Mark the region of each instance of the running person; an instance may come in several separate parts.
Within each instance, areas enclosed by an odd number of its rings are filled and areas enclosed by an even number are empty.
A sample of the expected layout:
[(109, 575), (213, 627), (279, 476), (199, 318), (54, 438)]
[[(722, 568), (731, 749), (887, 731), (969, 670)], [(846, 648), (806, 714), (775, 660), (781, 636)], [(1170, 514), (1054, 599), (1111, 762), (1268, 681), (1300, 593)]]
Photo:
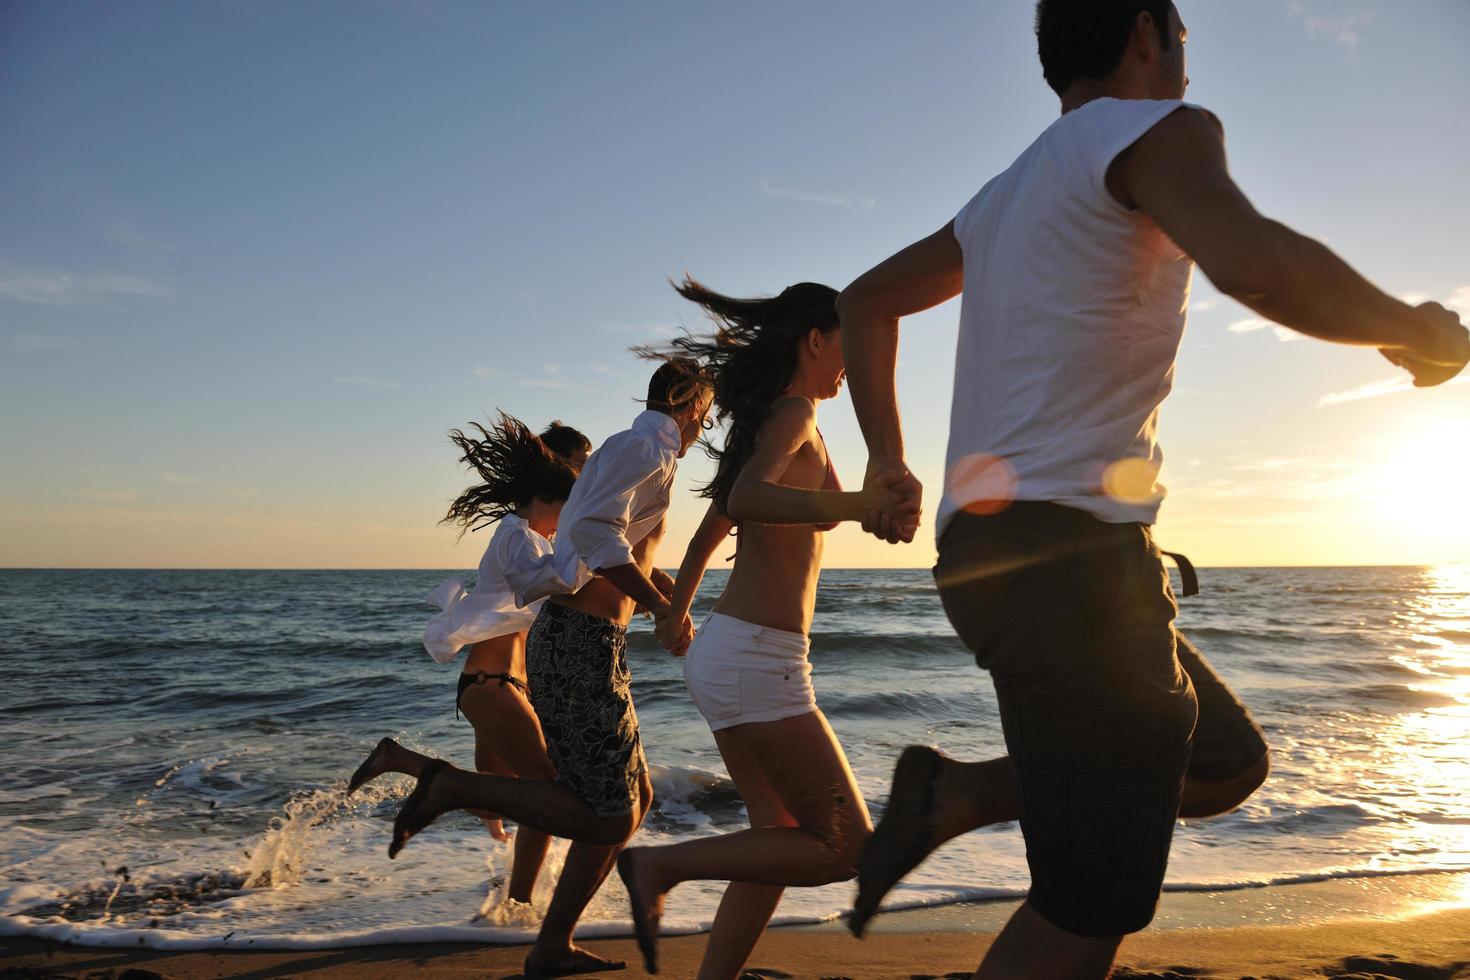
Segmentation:
[[(555, 779), (541, 730), (528, 698), (524, 641), (543, 600), (522, 605), (523, 597), (551, 580), (553, 589), (574, 591), (579, 583), (557, 580), (550, 556), (560, 513), (592, 445), (579, 431), (555, 421), (538, 437), (518, 420), (503, 414), (491, 430), (477, 425), (478, 437), (454, 429), (449, 436), (482, 482), (465, 490), (450, 506), (444, 523), (456, 523), (468, 531), (496, 525), (480, 563), (475, 587), (466, 594), (458, 577), (444, 581), (429, 598), (443, 610), (425, 625), (424, 648), (437, 663), (449, 663), (464, 646), (471, 646), (457, 684), (455, 706), (474, 727), (476, 771), (503, 776)], [(515, 836), (513, 861), (506, 896), (509, 901), (529, 904), (551, 837), (535, 828), (522, 827)], [(386, 771), (418, 776), (428, 758), (384, 737), (350, 779), (348, 793)], [(508, 840), (499, 816), (485, 811), (479, 815), (495, 839)]]
[[(852, 395), (875, 472), (905, 467), (894, 380), (899, 319), (963, 293), (946, 479), (938, 518), (940, 595), (954, 627), (994, 681), (1009, 756), (963, 765), (922, 746), (908, 749), (898, 763), (887, 810), (859, 863), (859, 893), (851, 925), (859, 935), (885, 892), (943, 841), (978, 826), (1019, 817), (1032, 876), (1031, 892), (982, 961), (977, 977), (1106, 977), (1122, 935), (1145, 928), (1154, 914), (1177, 815), (1200, 817), (1235, 809), (1265, 780), (1269, 765), (1266, 743), (1245, 707), (1173, 625), (1177, 607), (1150, 530), (1163, 496), (1156, 432), (1159, 407), (1170, 389), (1196, 261), (1217, 288), (1265, 317), (1317, 339), (1378, 348), (1422, 386), (1443, 383), (1465, 367), (1470, 341), (1455, 315), (1437, 304), (1406, 305), (1374, 287), (1323, 246), (1257, 213), (1227, 172), (1221, 125), (1210, 112), (1184, 103), (1186, 30), (1170, 0), (1040, 0), (1035, 22), (1044, 77), (1061, 99), (1062, 115), (943, 227), (862, 275), (838, 299)], [(864, 526), (890, 542), (913, 536), (877, 513)], [(920, 486), (911, 475), (899, 485), (917, 500)]]
[(668, 846), (628, 848), (619, 860), (647, 970), (657, 972), (657, 931), (666, 893), (684, 880), (730, 880), (714, 923), (699, 975), (702, 980), (737, 977), (787, 886), (815, 886), (852, 878), (858, 850), (871, 828), (866, 806), (843, 751), (814, 698), (807, 658), (825, 530), (874, 510), (890, 510), (899, 498), (876, 481), (859, 493), (842, 492), (816, 421), (816, 402), (837, 395), (844, 375), (833, 288), (811, 283), (797, 284), (771, 299), (732, 299), (687, 278), (677, 290), (710, 314), (721, 329), (709, 340), (686, 337), (673, 346), (709, 364), (718, 415), (731, 425), (722, 449), (709, 450), (719, 464), (714, 478), (701, 492), (713, 502), (690, 544), (676, 579), (671, 615), (662, 621), (658, 639), (676, 653), (686, 644), (676, 625), (685, 619), (712, 553), (738, 528), (736, 560), (725, 589), (688, 650), (684, 673), (690, 695), (710, 726), (727, 768), (746, 805), (752, 829)]
[(555, 780), (511, 779), (461, 771), (437, 760), (428, 762), (395, 821), (390, 857), (440, 815), (452, 809), (488, 810), (572, 841), (551, 902), (524, 968), (528, 976), (556, 976), (622, 967), (572, 944), (573, 931), (580, 915), (605, 880), (621, 847), (640, 825), (652, 803), (652, 790), (631, 691), (626, 656), (626, 627), (637, 605), (652, 611), (662, 635), (689, 631), (688, 616), (668, 626), (673, 580), (652, 565), (679, 460), (701, 432), (712, 397), (698, 365), (686, 359), (668, 359), (655, 372), (649, 383), (647, 406), (628, 430), (612, 436), (586, 461), (564, 509), (551, 563), (562, 582), (594, 570), (596, 577), (574, 594), (551, 594), (528, 634), (526, 652), (531, 697), (557, 774)]

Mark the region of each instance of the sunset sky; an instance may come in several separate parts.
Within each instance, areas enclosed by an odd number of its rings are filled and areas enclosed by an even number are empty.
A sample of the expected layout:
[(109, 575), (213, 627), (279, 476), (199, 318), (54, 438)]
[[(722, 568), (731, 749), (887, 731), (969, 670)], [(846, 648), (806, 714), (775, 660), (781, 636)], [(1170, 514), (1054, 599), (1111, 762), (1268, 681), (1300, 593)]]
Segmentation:
[[(502, 407), (536, 427), (559, 417), (601, 442), (635, 415), (648, 371), (626, 348), (704, 323), (666, 284), (686, 270), (722, 292), (769, 294), (802, 279), (843, 286), (879, 259), (937, 228), (1056, 117), (1057, 101), (1039, 75), (1028, 0), (591, 3), (4, 3), (0, 13), (0, 566), (471, 568), (485, 539), (435, 524), (464, 481), (444, 432)], [(1180, 0), (1189, 35), (1190, 97), (1222, 117), (1235, 176), (1262, 211), (1324, 241), (1391, 293), (1451, 303), (1470, 318), (1470, 5), (1461, 0)], [(1439, 563), (1470, 558), (1470, 382), (1415, 392), (1373, 351), (1328, 347), (1262, 323), (1197, 277), (1175, 388), (1162, 417), (1167, 501), (1156, 537), (1204, 565)], [(912, 464), (937, 504), (947, 425), (958, 302), (905, 322), (899, 376)], [(932, 526), (912, 546), (887, 547), (849, 527), (830, 536), (829, 566), (930, 565)], [(824, 405), (822, 423), (844, 480), (858, 484), (866, 457), (846, 395)], [(685, 461), (661, 564), (676, 565), (704, 504), (687, 491), (711, 470), (695, 451)]]

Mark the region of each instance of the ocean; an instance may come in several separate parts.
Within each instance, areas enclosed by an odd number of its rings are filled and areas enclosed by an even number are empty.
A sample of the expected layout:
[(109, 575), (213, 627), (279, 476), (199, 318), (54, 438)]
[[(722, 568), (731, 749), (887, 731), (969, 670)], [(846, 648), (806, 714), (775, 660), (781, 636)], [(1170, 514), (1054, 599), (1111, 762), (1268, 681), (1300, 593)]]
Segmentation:
[[(532, 937), (537, 922), (500, 904), (509, 857), (472, 816), (452, 813), (423, 834), (394, 862), (385, 856), (391, 821), (409, 780), (386, 777), (347, 801), (344, 780), (382, 734), (469, 766), (473, 733), (452, 711), (457, 667), (436, 667), (418, 645), (430, 591), (448, 571), (106, 571), (0, 570), (0, 932), (100, 945), (296, 948), (427, 940), (516, 941)], [(1182, 822), (1175, 836), (1167, 888), (1205, 890), (1470, 868), (1470, 565), (1438, 568), (1202, 569), (1203, 595), (1183, 601), (1180, 624), (1252, 708), (1274, 748), (1274, 773), (1248, 805), (1220, 819)], [(881, 814), (893, 763), (905, 744), (932, 743), (965, 760), (1003, 752), (992, 685), (950, 630), (925, 570), (836, 570), (823, 573), (813, 639), (814, 686), (876, 817)], [(641, 620), (632, 627), (629, 663), (657, 800), (637, 843), (667, 842), (743, 827), (743, 809), (705, 725), (684, 692), (680, 664), (660, 649)], [(1019, 829), (1009, 823), (975, 832), (944, 847), (888, 898), (894, 908), (1025, 894), (1027, 875)], [(852, 883), (788, 891), (775, 921), (812, 922), (836, 917), (851, 904)], [(701, 930), (712, 918), (722, 885), (687, 883), (672, 892), (663, 924), (667, 932)], [(615, 875), (589, 908), (580, 936), (628, 934), (626, 899)], [(725, 577), (711, 572), (695, 612), (707, 612)], [(543, 908), (560, 859), (556, 850), (537, 894)]]

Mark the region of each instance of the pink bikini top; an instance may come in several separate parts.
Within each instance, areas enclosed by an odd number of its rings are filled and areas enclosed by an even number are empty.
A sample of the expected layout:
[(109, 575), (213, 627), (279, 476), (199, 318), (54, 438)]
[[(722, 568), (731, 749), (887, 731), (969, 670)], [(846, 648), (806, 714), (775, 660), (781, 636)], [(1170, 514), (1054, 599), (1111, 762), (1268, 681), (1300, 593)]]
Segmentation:
[[(842, 490), (842, 486), (834, 466), (823, 435), (818, 428), (817, 433), (821, 441), (824, 454), (827, 458), (827, 468), (822, 490)], [(839, 526), (837, 522), (814, 525), (818, 530), (823, 532), (832, 530)]]

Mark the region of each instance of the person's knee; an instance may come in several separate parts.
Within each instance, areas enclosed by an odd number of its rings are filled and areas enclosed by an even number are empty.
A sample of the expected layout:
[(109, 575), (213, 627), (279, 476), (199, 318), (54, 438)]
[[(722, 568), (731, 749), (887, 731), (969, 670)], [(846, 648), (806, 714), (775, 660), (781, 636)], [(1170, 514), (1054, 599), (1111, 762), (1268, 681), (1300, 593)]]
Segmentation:
[(851, 819), (837, 822), (825, 832), (817, 835), (821, 844), (830, 857), (829, 882), (849, 881), (857, 877), (857, 864), (863, 846), (872, 830), (871, 826), (861, 819)]
[(640, 823), (641, 812), (635, 808), (626, 813), (607, 816), (600, 816), (596, 824), (584, 839), (585, 843), (600, 846), (618, 846), (628, 842)]

